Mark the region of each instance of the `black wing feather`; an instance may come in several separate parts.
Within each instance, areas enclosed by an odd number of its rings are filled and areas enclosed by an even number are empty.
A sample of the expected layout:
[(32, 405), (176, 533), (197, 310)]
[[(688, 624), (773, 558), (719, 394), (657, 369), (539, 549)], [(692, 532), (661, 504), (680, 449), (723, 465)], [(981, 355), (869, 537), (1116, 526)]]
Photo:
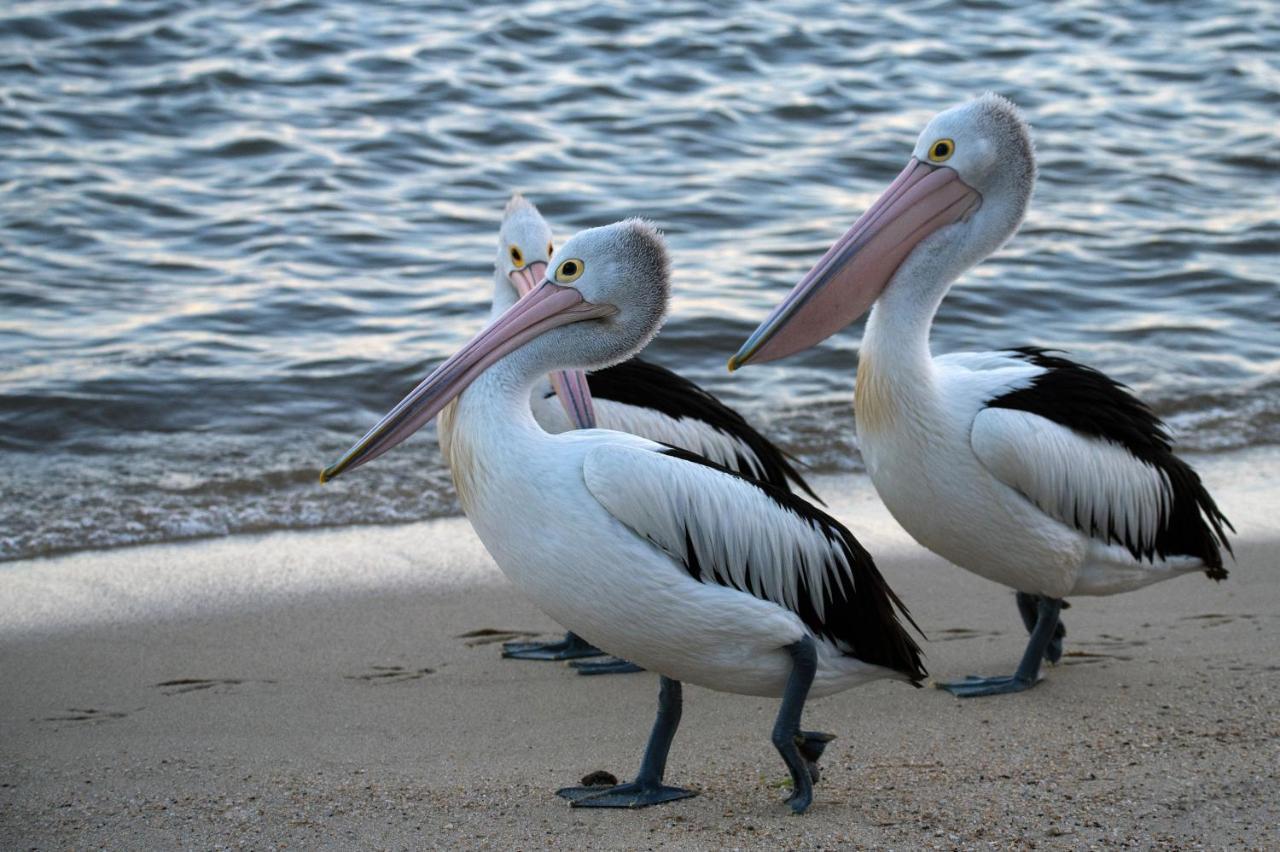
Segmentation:
[[(668, 447), (663, 454), (730, 474), (760, 489), (783, 509), (797, 515), (821, 531), (833, 547), (840, 550), (850, 567), (853, 580), (851, 589), (843, 582), (827, 583), (823, 601), (825, 617), (820, 618), (812, 602), (811, 590), (801, 573), (797, 591), (798, 606), (792, 610), (815, 634), (826, 637), (850, 649), (849, 653), (862, 661), (899, 671), (917, 683), (928, 675), (922, 665), (920, 648), (900, 622), (899, 614), (923, 635), (906, 608), (881, 575), (872, 558), (848, 529), (833, 518), (784, 488), (756, 480), (680, 448)], [(684, 566), (693, 578), (703, 583), (714, 582), (759, 597), (758, 583), (750, 581), (754, 574), (751, 566), (747, 566), (748, 588), (740, 588), (720, 566), (700, 564), (691, 535), (687, 529)]]
[[(593, 397), (656, 410), (674, 419), (691, 419), (700, 421), (740, 442), (753, 452), (761, 467), (761, 478), (773, 485), (791, 491), (795, 485), (816, 501), (822, 502), (795, 468), (786, 454), (749, 424), (743, 417), (696, 384), (670, 370), (639, 358), (634, 358), (615, 366), (588, 373), (588, 384)], [(742, 472), (752, 476), (753, 466), (739, 454), (736, 466)]]
[(1225, 530), (1235, 531), (1193, 469), (1172, 453), (1173, 441), (1164, 423), (1127, 388), (1098, 371), (1036, 347), (1021, 347), (1010, 350), (1026, 361), (1046, 370), (1028, 386), (988, 401), (988, 407), (1025, 411), (1045, 418), (1080, 433), (1120, 444), (1138, 459), (1162, 471), (1168, 478), (1172, 493), (1171, 508), (1160, 518), (1158, 531), (1149, 546), (1121, 535), (1113, 526), (1107, 530), (1088, 529), (1077, 520), (1076, 527), (1087, 533), (1105, 535), (1107, 539), (1124, 545), (1137, 559), (1183, 555), (1201, 559), (1208, 577), (1222, 581), (1229, 574), (1223, 565), (1221, 549), (1232, 552)]

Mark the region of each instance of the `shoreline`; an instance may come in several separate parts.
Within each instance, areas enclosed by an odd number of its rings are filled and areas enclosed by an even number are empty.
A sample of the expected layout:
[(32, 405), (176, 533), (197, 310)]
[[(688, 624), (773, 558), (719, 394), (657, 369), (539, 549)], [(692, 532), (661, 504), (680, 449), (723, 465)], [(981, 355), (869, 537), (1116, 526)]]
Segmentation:
[[(1275, 564), (1280, 535), (1271, 453), (1198, 466), (1239, 532), (1231, 578), (1220, 584), (1192, 574), (1113, 598), (1076, 598), (1067, 613), (1067, 655), (1036, 689), (1019, 695), (968, 701), (887, 681), (811, 702), (805, 727), (835, 733), (811, 813), (797, 819), (783, 806), (785, 769), (767, 740), (777, 702), (689, 688), (668, 777), (701, 792), (695, 799), (634, 812), (571, 811), (552, 791), (598, 768), (628, 778), (637, 764), (657, 699), (654, 674), (581, 678), (560, 664), (502, 661), (496, 648), (504, 633), (556, 634), (560, 629), (519, 596), (490, 561), (463, 518), (401, 526), (293, 532), (75, 554), (0, 567), (0, 846), (7, 848), (119, 847), (496, 848), (747, 848), (1176, 845), (1264, 847), (1280, 843), (1280, 665), (1280, 582)], [(818, 477), (819, 491), (868, 548), (927, 634), (927, 666), (938, 680), (1012, 670), (1026, 640), (1010, 593), (924, 552), (895, 527), (864, 477)]]
[[(27, 563), (58, 560), (90, 553), (100, 554), (121, 550), (133, 550), (159, 546), (194, 545), (211, 542), (239, 539), (255, 539), (274, 535), (278, 533), (321, 534), (345, 530), (394, 530), (419, 524), (464, 517), (455, 499), (452, 503), (454, 514), (430, 514), (415, 518), (366, 520), (339, 525), (301, 525), (270, 527), (260, 525), (252, 529), (227, 532), (205, 531), (168, 539), (147, 540), (59, 546), (42, 552), (17, 555), (10, 553), (0, 554), (0, 574), (9, 566)], [(1257, 464), (1271, 465), (1280, 471), (1280, 444), (1262, 444), (1257, 446), (1210, 452), (1178, 452), (1179, 456), (1188, 461), (1197, 469), (1224, 467), (1242, 467), (1242, 459), (1255, 460)], [(800, 467), (808, 480), (835, 483), (845, 480), (855, 483), (856, 488), (869, 481), (865, 470), (818, 470)], [(447, 489), (452, 495), (452, 484), (446, 474), (443, 480), (429, 480), (433, 487)], [(432, 442), (427, 447), (426, 452), (438, 453), (440, 449)], [(424, 477), (423, 486), (429, 482)]]
[[(87, 625), (145, 620), (277, 604), (312, 595), (331, 597), (377, 590), (502, 584), (506, 580), (474, 535), (466, 518), (459, 515), (402, 523), (272, 531), (86, 550), (0, 562), (0, 638)], [(1265, 446), (1224, 454), (1187, 456), (1237, 529), (1232, 538), (1280, 539), (1280, 486), (1280, 447)], [(875, 557), (896, 550), (924, 551), (891, 519), (864, 472), (809, 475), (833, 515), (843, 521)], [(192, 563), (212, 567), (208, 571), (186, 570)], [(431, 560), (418, 555), (429, 549)]]

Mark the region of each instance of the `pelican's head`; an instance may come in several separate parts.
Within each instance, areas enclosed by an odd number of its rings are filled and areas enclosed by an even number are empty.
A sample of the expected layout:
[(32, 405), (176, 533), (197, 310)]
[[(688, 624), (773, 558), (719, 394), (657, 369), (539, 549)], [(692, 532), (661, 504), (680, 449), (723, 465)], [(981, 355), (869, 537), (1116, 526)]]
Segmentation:
[(586, 303), (602, 307), (606, 315), (594, 321), (574, 324), (543, 338), (533, 347), (539, 354), (534, 356), (551, 368), (568, 366), (589, 369), (603, 368), (631, 358), (648, 344), (664, 322), (670, 291), (669, 261), (664, 238), (650, 222), (640, 219), (630, 219), (612, 225), (584, 230), (571, 237), (554, 253), (544, 283), (577, 291)]
[(645, 346), (662, 325), (669, 297), (669, 264), (663, 238), (651, 224), (635, 219), (577, 233), (552, 258), (545, 278), (436, 369), (385, 416), (337, 462), (321, 473), (322, 482), (382, 455), (421, 428), (495, 362), (511, 356), (513, 366), (527, 379), (557, 369), (595, 369), (628, 359)]
[(533, 203), (516, 192), (507, 203), (499, 233), (496, 258), (493, 303), (493, 317), (499, 315), (519, 298), (533, 289), (543, 278), (553, 250), (553, 241), (551, 228)]
[(815, 345), (860, 318), (885, 291), (903, 286), (943, 287), (999, 247), (1016, 231), (1024, 216), (1036, 177), (1035, 157), (1029, 129), (1016, 106), (1003, 97), (990, 93), (936, 115), (919, 137), (909, 163), (888, 188), (775, 309), (729, 361), (730, 369), (783, 357)]
[[(491, 315), (491, 319), (498, 317), (520, 298), (532, 291), (545, 276), (554, 247), (551, 229), (535, 205), (516, 192), (507, 204), (499, 234)], [(551, 385), (575, 428), (594, 428), (596, 421), (587, 378), (583, 371), (554, 371), (550, 376)]]

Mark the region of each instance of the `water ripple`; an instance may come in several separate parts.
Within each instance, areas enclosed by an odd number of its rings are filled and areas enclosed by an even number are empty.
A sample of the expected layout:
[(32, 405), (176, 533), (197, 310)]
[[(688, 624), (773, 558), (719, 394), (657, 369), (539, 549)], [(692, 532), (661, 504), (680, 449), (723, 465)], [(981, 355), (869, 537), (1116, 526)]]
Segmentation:
[(808, 463), (827, 470), (859, 467), (849, 408), (858, 329), (780, 365), (727, 377), (723, 359), (899, 169), (915, 135), (933, 111), (990, 87), (1019, 101), (1035, 126), (1043, 173), (1028, 222), (1014, 242), (955, 289), (937, 320), (937, 351), (1033, 343), (1066, 349), (1135, 387), (1169, 420), (1184, 447), (1214, 452), (1280, 440), (1280, 308), (1274, 271), (1280, 232), (1274, 177), (1280, 169), (1280, 22), (1264, 0), (1204, 5), (1139, 2), (1028, 5), (1005, 0), (879, 4), (774, 4), (529, 2), (525, 4), (274, 2), (28, 0), (0, 11), (0, 446), (5, 450), (0, 557), (274, 528), (403, 521), (457, 510), (430, 433), (359, 476), (318, 489), (314, 473), (480, 324), (485, 313), (497, 218), (510, 190), (528, 192), (554, 222), (558, 235), (636, 214), (653, 217), (669, 235), (677, 273), (675, 312), (651, 354), (725, 396)]

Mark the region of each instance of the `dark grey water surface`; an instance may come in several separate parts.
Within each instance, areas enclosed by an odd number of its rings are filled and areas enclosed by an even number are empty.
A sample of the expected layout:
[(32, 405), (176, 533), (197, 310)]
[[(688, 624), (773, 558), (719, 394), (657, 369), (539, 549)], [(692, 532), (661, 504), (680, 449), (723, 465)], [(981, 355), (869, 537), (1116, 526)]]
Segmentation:
[(1280, 233), (1280, 24), (1275, 3), (904, 3), (630, 3), (212, 2), (6, 2), (0, 14), (0, 558), (251, 530), (407, 520), (456, 511), (451, 487), (431, 438), (421, 437), (357, 474), (321, 489), (315, 474), (483, 322), (499, 213), (511, 189), (526, 191), (561, 234), (636, 214), (654, 218), (669, 235), (678, 279), (674, 316), (650, 354), (724, 396), (806, 461), (822, 469), (858, 469), (850, 409), (858, 328), (784, 364), (726, 375), (724, 359), (904, 163), (919, 130), (935, 110), (991, 88), (1020, 102), (1035, 126), (1043, 173), (1029, 220), (1013, 243), (954, 290), (937, 321), (936, 351), (1034, 343), (1059, 347), (1133, 385), (1171, 422), (1185, 448), (1214, 451), (1280, 441), (1277, 256)]

